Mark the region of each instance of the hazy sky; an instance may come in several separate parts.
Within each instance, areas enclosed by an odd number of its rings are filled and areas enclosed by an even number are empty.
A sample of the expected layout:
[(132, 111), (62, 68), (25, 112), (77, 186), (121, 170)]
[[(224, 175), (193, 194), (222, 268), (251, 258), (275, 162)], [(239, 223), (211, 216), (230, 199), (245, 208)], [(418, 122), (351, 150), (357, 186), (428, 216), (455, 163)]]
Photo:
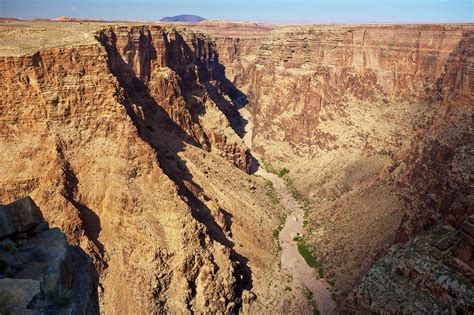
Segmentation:
[(61, 16), (70, 16), (84, 18), (94, 18), (112, 20), (137, 20), (154, 21), (166, 16), (181, 14), (195, 14), (210, 19), (240, 20), (270, 22), (399, 22), (403, 23), (412, 22), (474, 22), (474, 0), (242, 0), (238, 1), (228, 0), (100, 0), (0, 0), (0, 16), (28, 19), (41, 17), (50, 18)]

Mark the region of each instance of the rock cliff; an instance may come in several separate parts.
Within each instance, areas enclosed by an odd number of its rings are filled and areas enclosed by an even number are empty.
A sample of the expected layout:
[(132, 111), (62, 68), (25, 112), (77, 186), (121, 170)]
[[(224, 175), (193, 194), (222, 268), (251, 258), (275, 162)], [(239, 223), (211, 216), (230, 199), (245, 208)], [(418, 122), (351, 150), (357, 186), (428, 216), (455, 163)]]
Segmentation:
[[(235, 80), (237, 86), (247, 92), (254, 125), (253, 136), (253, 150), (274, 166), (290, 168), (289, 183), (307, 205), (308, 220), (305, 235), (311, 242), (326, 269), (327, 277), (334, 278), (339, 293), (345, 295), (386, 251), (393, 242), (406, 242), (425, 229), (445, 223), (459, 233), (463, 223), (472, 212), (474, 202), (469, 182), (472, 159), (472, 116), (474, 89), (472, 81), (473, 53), (473, 30), (471, 25), (414, 25), (328, 26), (279, 27), (259, 39), (259, 48), (242, 55), (226, 53), (223, 63), (235, 73), (235, 79), (244, 76), (250, 81)], [(448, 256), (464, 258), (451, 266), (453, 279), (470, 275), (465, 266), (469, 262), (472, 248), (464, 237), (459, 248), (451, 246)], [(390, 307), (378, 296), (375, 281), (364, 285), (374, 293), (365, 300), (351, 300), (358, 303), (378, 300), (371, 306), (363, 306), (366, 311), (389, 311)], [(380, 264), (392, 263), (400, 255), (406, 257), (406, 250), (398, 248)], [(235, 47), (226, 49), (231, 52), (248, 51), (236, 40), (232, 40)], [(240, 59), (253, 59), (249, 67), (239, 65)], [(391, 269), (375, 267), (372, 274)], [(460, 308), (469, 311), (469, 305)]]
[[(276, 219), (270, 216), (271, 207), (261, 179), (253, 178), (242, 171), (248, 168), (248, 150), (233, 130), (224, 113), (226, 103), (220, 100), (218, 105), (212, 98), (220, 94), (220, 82), (223, 69), (218, 67), (212, 42), (204, 36), (181, 30), (156, 27), (105, 27), (101, 25), (68, 26), (44, 23), (44, 32), (37, 34), (35, 53), (4, 54), (0, 59), (1, 110), (0, 159), (0, 201), (9, 202), (27, 194), (32, 196), (52, 226), (60, 227), (72, 245), (79, 245), (91, 256), (99, 273), (99, 296), (101, 312), (108, 313), (118, 309), (125, 313), (190, 312), (229, 312), (250, 307), (254, 294), (264, 297), (270, 270), (276, 266), (274, 244), (270, 235)], [(19, 37), (32, 35), (23, 26), (8, 25), (7, 36)], [(58, 34), (57, 44), (41, 48), (41, 35)], [(67, 38), (66, 44), (60, 41), (62, 34), (73, 34), (70, 28), (77, 31), (77, 37)], [(87, 42), (83, 41), (82, 34), (87, 34)]]

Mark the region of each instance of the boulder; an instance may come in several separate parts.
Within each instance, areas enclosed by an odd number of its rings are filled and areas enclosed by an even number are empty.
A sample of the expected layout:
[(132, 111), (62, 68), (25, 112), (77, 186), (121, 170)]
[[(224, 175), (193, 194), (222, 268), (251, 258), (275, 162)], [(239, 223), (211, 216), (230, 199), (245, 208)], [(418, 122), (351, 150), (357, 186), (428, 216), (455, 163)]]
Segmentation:
[(22, 233), (33, 229), (44, 221), (43, 217), (38, 207), (30, 197), (25, 197), (7, 205), (0, 205), (0, 239), (18, 232)]

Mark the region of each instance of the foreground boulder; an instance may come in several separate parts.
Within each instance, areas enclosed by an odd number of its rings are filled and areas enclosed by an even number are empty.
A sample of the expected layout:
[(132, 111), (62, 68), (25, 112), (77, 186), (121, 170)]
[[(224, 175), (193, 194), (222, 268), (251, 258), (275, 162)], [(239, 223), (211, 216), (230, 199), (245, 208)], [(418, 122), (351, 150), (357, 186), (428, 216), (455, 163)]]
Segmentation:
[(67, 242), (64, 234), (57, 228), (49, 229), (39, 209), (30, 197), (21, 199), (6, 206), (0, 205), (1, 230), (0, 245), (0, 313), (25, 314), (98, 314), (97, 281), (97, 274), (90, 259), (81, 249), (70, 246)]
[(17, 232), (25, 232), (39, 225), (44, 220), (39, 209), (30, 197), (26, 197), (6, 205), (0, 205), (0, 238), (5, 237)]

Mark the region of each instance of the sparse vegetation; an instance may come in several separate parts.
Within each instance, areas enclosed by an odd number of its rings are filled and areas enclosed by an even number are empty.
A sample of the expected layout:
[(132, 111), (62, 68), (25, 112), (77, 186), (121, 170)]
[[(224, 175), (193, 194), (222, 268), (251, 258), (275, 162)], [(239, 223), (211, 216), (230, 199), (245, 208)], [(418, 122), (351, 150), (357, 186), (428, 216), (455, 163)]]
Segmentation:
[(303, 204), (304, 216), (303, 226), (306, 227), (306, 226), (309, 222), (309, 217), (310, 209), (309, 202), (303, 195), (296, 187), (294, 184), (293, 180), (288, 176), (284, 176), (284, 179), (287, 187), (290, 192), (294, 198), (298, 201)]
[(279, 204), (279, 199), (275, 190), (272, 182), (267, 180), (268, 181), (265, 181), (266, 194), (269, 198), (272, 204), (275, 205)]
[(312, 291), (310, 290), (305, 286), (303, 288), (303, 293), (308, 302), (313, 308), (312, 313), (315, 314), (320, 314), (320, 313), (314, 301), (313, 300), (313, 296), (314, 298)]
[(297, 189), (293, 182), (293, 181), (289, 176), (285, 176), (284, 179), (287, 186), (289, 190), (292, 195), (296, 200), (304, 203), (306, 201), (303, 196), (301, 192)]
[(59, 285), (56, 285), (48, 291), (47, 292), (47, 296), (49, 301), (58, 306), (62, 307), (66, 306), (70, 304), (72, 299), (72, 291)]
[(291, 171), (289, 169), (285, 167), (281, 168), (277, 168), (275, 167), (271, 164), (262, 159), (261, 164), (265, 170), (266, 172), (278, 175), (279, 177), (283, 177)]
[(278, 220), (278, 224), (277, 228), (273, 231), (273, 236), (275, 240), (277, 240), (279, 239), (279, 235), (284, 226), (284, 225), (286, 221), (287, 215), (286, 213), (283, 213), (279, 215)]
[(314, 302), (313, 301), (313, 294), (311, 290), (309, 290), (305, 285), (303, 288), (303, 293), (305, 297), (308, 301), (310, 303)]
[(285, 289), (285, 291), (292, 291), (292, 288), (288, 286), (286, 286)]
[(11, 267), (7, 267), (3, 273), (3, 275), (7, 278), (14, 278), (16, 274), (15, 270)]
[[(284, 226), (284, 225), (286, 221), (287, 215), (283, 207), (279, 213), (278, 218), (278, 223), (277, 227), (273, 230), (272, 235), (278, 246), (278, 249), (281, 250), (281, 247), (278, 240), (279, 240), (279, 235)], [(270, 200), (273, 205), (278, 206), (280, 205), (280, 201), (277, 194), (275, 190), (272, 182), (267, 180), (266, 182), (265, 180), (266, 194)]]
[(0, 289), (0, 314), (4, 315), (8, 315), (11, 314), (9, 305), (8, 305), (12, 298), (10, 293), (7, 291), (3, 289)]
[(267, 162), (262, 158), (260, 162), (266, 172), (275, 174), (277, 173), (277, 169), (271, 165), (271, 164)]
[(9, 252), (7, 251), (11, 251), (15, 246), (15, 244), (10, 240), (8, 239), (4, 241), (2, 245), (3, 250)]
[(310, 210), (309, 203), (308, 201), (305, 201), (303, 206), (304, 214), (303, 218), (304, 218), (303, 225), (305, 228), (309, 221), (309, 214)]
[(279, 170), (277, 175), (280, 177), (283, 177), (284, 176), (290, 172), (288, 168), (284, 167), (280, 169)]
[(335, 287), (335, 283), (333, 279), (326, 279), (326, 281), (331, 287)]
[(313, 268), (317, 271), (320, 278), (324, 278), (324, 271), (323, 266), (319, 263), (312, 250), (309, 246), (301, 236), (296, 236), (293, 240), (297, 242), (297, 247), (299, 252), (309, 266)]

